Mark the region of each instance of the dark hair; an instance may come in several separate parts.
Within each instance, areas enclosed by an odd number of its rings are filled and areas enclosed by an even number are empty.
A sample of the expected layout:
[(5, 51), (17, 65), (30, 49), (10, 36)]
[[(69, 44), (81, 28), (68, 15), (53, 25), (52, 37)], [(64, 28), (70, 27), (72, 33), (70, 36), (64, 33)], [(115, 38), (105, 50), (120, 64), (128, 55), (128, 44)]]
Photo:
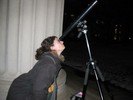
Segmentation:
[(41, 47), (36, 50), (35, 60), (36, 59), (37, 60), (39, 60), (40, 56), (45, 52), (47, 52), (51, 51), (50, 47), (52, 46), (55, 39), (56, 38), (58, 37), (55, 36), (52, 36), (48, 37), (42, 41), (41, 46)]

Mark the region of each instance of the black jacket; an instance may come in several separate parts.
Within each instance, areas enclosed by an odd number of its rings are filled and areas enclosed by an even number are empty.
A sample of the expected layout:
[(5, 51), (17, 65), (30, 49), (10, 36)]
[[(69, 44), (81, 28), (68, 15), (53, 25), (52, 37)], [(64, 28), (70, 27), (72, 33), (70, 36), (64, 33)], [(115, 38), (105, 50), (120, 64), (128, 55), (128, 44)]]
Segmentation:
[(61, 66), (59, 58), (55, 57), (52, 53), (48, 52), (46, 53), (44, 53), (39, 60), (31, 70), (27, 73), (21, 75), (15, 79), (12, 83), (8, 92), (7, 99), (8, 100), (47, 100), (48, 88), (54, 81), (54, 79), (58, 74), (58, 73), (61, 68)]

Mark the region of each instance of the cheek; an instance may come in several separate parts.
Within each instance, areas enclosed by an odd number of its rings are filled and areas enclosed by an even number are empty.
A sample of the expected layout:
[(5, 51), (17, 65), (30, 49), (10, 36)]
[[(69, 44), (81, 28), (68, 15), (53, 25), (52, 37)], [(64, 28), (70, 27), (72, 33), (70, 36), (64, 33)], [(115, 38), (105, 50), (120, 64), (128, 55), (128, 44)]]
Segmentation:
[(60, 48), (61, 50), (65, 48), (65, 46), (64, 45), (60, 45)]
[(57, 46), (54, 46), (53, 50), (59, 50), (61, 48), (60, 45), (55, 45)]
[(61, 45), (57, 45), (56, 48), (56, 50), (61, 50), (63, 46)]
[(54, 46), (54, 50), (58, 50), (56, 51), (61, 50), (65, 47), (64, 46), (63, 44), (57, 44)]

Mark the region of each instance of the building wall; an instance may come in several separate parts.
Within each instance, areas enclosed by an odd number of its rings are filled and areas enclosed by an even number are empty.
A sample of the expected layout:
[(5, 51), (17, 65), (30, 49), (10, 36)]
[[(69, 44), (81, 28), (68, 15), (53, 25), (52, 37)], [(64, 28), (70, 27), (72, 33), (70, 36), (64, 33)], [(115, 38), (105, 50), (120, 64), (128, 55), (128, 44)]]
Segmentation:
[(13, 79), (17, 77), (19, 75), (28, 71), (32, 68), (36, 61), (34, 58), (35, 53), (37, 48), (40, 47), (40, 44), (45, 37), (53, 35), (60, 37), (62, 33), (63, 14), (64, 8), (64, 0), (0, 0), (0, 100), (5, 100), (8, 89)]

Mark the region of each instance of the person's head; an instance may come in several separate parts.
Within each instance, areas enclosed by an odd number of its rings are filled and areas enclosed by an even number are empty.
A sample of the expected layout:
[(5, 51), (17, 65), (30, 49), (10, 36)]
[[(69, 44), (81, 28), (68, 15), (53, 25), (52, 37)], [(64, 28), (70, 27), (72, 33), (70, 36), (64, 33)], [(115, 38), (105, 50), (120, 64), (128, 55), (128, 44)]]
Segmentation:
[(60, 55), (65, 48), (64, 43), (63, 45), (63, 41), (61, 41), (55, 36), (51, 36), (49, 37), (48, 37), (42, 41), (41, 46), (40, 48), (36, 50), (36, 53), (35, 58), (38, 60), (43, 53), (46, 52), (51, 52), (56, 53), (59, 57)]

